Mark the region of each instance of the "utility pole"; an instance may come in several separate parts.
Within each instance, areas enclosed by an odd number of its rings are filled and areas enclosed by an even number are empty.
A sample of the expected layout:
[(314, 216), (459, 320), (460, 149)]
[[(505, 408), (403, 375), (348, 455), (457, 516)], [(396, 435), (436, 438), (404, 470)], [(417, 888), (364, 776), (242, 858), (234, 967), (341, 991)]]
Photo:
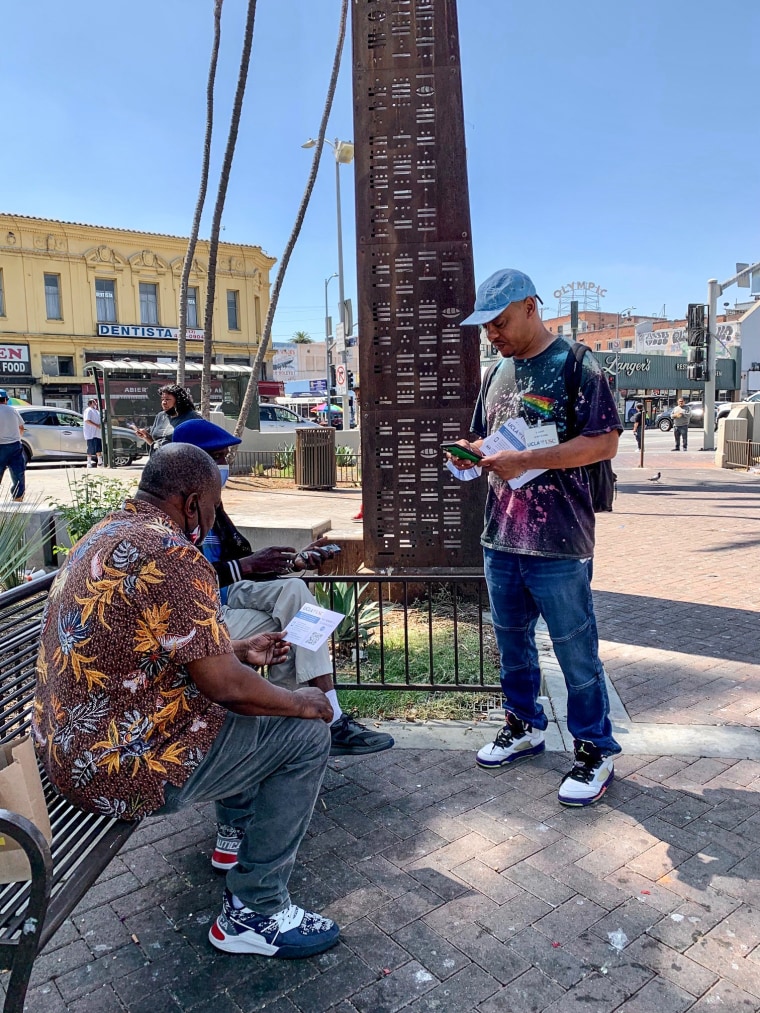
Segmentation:
[(703, 451), (715, 450), (715, 413), (717, 342), (717, 301), (727, 288), (735, 284), (745, 287), (742, 283), (750, 276), (760, 272), (760, 262), (745, 267), (722, 284), (715, 279), (708, 280), (707, 301), (708, 309), (707, 332), (707, 374), (705, 379), (703, 436)]

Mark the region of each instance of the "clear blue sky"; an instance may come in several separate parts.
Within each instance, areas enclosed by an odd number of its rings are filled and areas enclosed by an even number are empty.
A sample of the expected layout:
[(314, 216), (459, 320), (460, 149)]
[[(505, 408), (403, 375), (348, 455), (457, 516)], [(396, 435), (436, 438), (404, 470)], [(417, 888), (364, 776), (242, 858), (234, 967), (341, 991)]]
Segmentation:
[[(638, 0), (634, 3), (582, 0), (459, 0), (459, 19), (476, 276), (479, 281), (500, 266), (519, 266), (532, 275), (551, 312), (554, 290), (567, 281), (592, 280), (608, 289), (602, 308), (612, 312), (633, 305), (639, 313), (656, 313), (665, 303), (669, 317), (681, 315), (689, 301), (704, 299), (708, 277), (729, 278), (737, 260), (760, 261), (760, 142), (755, 122), (760, 61), (760, 5), (742, 0)], [(211, 35), (211, 0), (132, 0), (127, 3), (39, 1), (6, 5), (3, 14), (3, 155), (0, 164), (0, 205), (4, 211), (187, 235), (195, 203), (205, 114), (205, 84)], [(337, 29), (338, 0), (259, 0), (249, 84), (224, 220), (223, 240), (257, 244), (277, 258), (284, 247), (309, 169), (311, 153), (299, 147), (318, 127)], [(324, 333), (324, 280), (337, 269), (334, 164), (328, 150), (283, 292), (272, 336), (282, 342), (300, 328), (320, 339)], [(226, 0), (218, 87), (215, 166), (221, 159), (237, 70), (245, 2)], [(353, 139), (349, 37), (329, 131), (331, 137)], [(347, 296), (355, 298), (352, 169), (342, 168)], [(337, 317), (337, 283), (330, 284), (330, 312)]]

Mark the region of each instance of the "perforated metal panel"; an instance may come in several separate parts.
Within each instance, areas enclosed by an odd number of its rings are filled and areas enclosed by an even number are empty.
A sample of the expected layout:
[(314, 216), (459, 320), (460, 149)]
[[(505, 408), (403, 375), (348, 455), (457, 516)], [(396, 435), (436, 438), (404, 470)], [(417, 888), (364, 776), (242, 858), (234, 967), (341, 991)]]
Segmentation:
[(353, 30), (357, 237), (365, 551), (367, 564), (374, 567), (470, 567), (482, 564), (479, 542), (485, 481), (461, 483), (444, 471), (440, 443), (467, 435), (479, 384), (479, 354), (477, 328), (460, 329), (458, 322), (472, 310), (474, 287), (456, 11), (455, 0), (356, 0), (353, 6)]

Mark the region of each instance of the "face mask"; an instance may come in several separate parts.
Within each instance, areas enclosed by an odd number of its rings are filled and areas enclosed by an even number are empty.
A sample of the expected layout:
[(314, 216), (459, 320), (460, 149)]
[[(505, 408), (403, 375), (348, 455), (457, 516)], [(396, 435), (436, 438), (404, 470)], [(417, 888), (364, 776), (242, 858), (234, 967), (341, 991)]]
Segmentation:
[(220, 464), (218, 467), (220, 473), (221, 483), (222, 489), (225, 486), (229, 477), (230, 470), (229, 465), (225, 464), (224, 465)]

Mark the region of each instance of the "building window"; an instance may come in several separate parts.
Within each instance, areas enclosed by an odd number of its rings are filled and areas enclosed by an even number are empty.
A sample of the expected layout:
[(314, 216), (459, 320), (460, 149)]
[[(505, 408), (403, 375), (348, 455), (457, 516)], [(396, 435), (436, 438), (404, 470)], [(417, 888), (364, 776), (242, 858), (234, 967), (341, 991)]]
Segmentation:
[(239, 292), (235, 290), (227, 290), (227, 302), (228, 324), (228, 329), (236, 331), (240, 329), (239, 324)]
[(262, 332), (261, 321), (261, 304), (259, 296), (254, 296), (255, 325), (257, 341), (261, 339)]
[(45, 273), (44, 278), (47, 320), (62, 320), (60, 292), (60, 275)]
[(0, 316), (5, 316), (4, 293), (3, 273), (0, 269)]
[(559, 335), (563, 335), (564, 328), (563, 325), (558, 325), (557, 330), (557, 334)]
[(634, 344), (633, 340), (624, 340), (623, 345), (624, 349), (628, 349), (632, 348)]
[(602, 349), (602, 344), (601, 342), (597, 342), (596, 341), (594, 350), (599, 353)]
[(188, 287), (187, 292), (187, 327), (192, 328), (198, 328), (198, 287)]
[(115, 281), (111, 279), (95, 279), (96, 305), (96, 310), (97, 322), (102, 323), (113, 323), (117, 322), (116, 304), (115, 295)]
[(139, 283), (141, 325), (158, 325), (158, 286), (153, 283)]
[(47, 354), (41, 354), (42, 372), (49, 376), (75, 376), (74, 360), (73, 356), (62, 356)]

